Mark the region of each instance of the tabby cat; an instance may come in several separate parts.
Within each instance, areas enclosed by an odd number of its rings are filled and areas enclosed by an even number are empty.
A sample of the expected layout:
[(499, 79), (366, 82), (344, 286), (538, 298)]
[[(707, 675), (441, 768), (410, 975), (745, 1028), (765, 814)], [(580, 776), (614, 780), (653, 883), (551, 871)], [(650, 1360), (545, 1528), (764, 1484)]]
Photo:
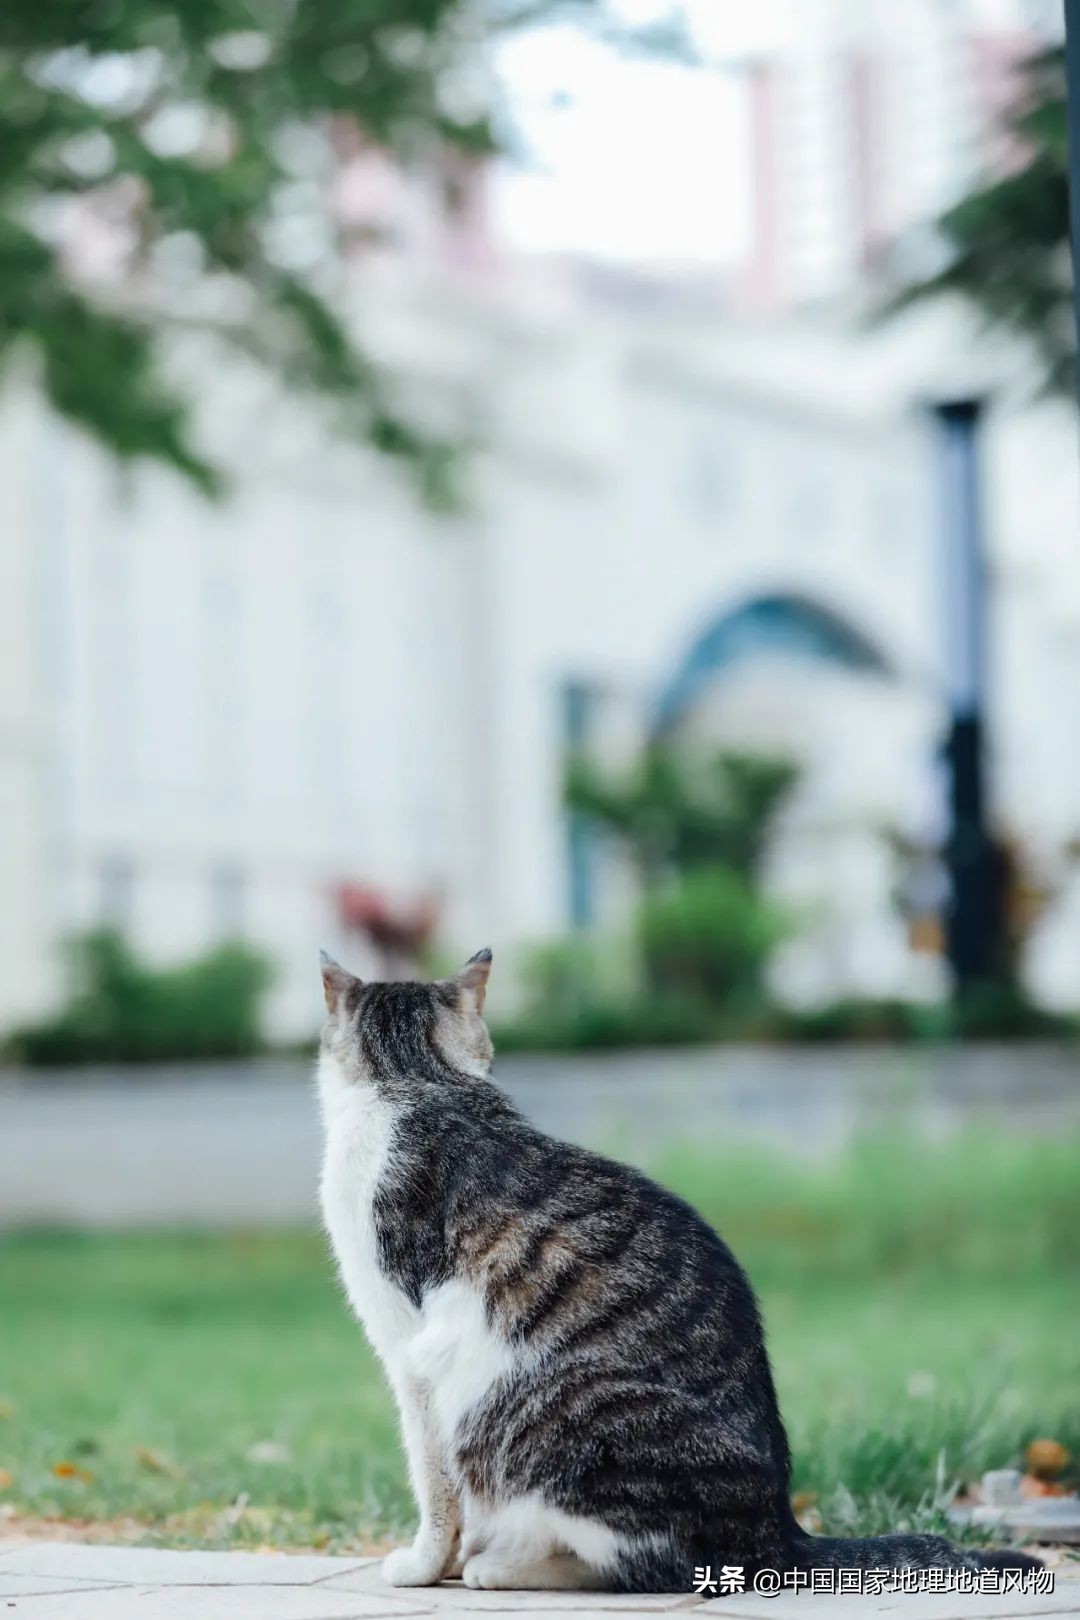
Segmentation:
[[(490, 1079), (492, 1048), (482, 1017), (492, 953), (482, 950), (454, 977), (434, 984), (361, 982), (324, 954), (322, 968), (328, 1015), (317, 1065), (326, 1139), (321, 1191), (324, 1216), (348, 1297), (386, 1371), (397, 1401), (420, 1522), (413, 1543), (388, 1555), (383, 1572), (393, 1586), (429, 1585), (458, 1572), (472, 1588), (601, 1588), (639, 1592), (689, 1592), (697, 1566), (743, 1566), (748, 1586), (756, 1570), (825, 1567), (1000, 1567), (1006, 1556), (960, 1550), (934, 1535), (900, 1535), (860, 1540), (812, 1538), (799, 1527), (789, 1505), (790, 1459), (753, 1290), (729, 1249), (692, 1209), (636, 1170), (550, 1138), (531, 1126)], [(1009, 1565), (1030, 1567), (1038, 1561), (1010, 1553)]]

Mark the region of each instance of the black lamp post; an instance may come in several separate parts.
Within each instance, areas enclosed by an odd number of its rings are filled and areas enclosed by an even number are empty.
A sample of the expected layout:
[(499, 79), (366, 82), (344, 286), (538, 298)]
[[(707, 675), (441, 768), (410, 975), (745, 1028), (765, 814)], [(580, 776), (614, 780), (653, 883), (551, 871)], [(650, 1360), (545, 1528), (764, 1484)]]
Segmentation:
[(1080, 0), (1065, 0), (1067, 99), (1070, 211), (1076, 321), (1076, 329), (1080, 334)]
[(949, 711), (948, 729), (943, 750), (949, 777), (949, 831), (945, 855), (951, 889), (947, 917), (947, 950), (958, 996), (972, 985), (999, 980), (1005, 967), (1002, 866), (1000, 854), (987, 828), (984, 747), (986, 581), (978, 461), (978, 428), (983, 403), (975, 397), (938, 402), (933, 408), (940, 470), (941, 516), (941, 550), (944, 578), (945, 688)]

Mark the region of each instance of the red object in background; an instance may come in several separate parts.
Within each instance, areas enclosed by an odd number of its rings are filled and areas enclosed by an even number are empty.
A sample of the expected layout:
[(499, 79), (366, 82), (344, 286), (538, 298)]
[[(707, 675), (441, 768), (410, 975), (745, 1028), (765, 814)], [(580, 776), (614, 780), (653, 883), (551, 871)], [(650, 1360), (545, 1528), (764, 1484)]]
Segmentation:
[(435, 898), (427, 897), (408, 905), (395, 904), (377, 889), (354, 883), (342, 883), (337, 890), (337, 903), (339, 918), (343, 926), (363, 934), (385, 956), (415, 960), (432, 937), (438, 920), (439, 906)]

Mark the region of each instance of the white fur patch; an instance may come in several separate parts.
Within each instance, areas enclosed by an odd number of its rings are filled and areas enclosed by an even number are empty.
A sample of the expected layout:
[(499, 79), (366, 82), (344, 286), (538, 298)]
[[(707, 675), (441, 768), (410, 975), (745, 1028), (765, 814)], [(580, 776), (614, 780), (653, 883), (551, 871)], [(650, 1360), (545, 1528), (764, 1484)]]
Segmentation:
[(419, 1323), (419, 1314), (406, 1296), (380, 1269), (372, 1208), (374, 1192), (391, 1159), (394, 1110), (371, 1088), (345, 1077), (335, 1056), (324, 1051), (319, 1055), (318, 1076), (325, 1128), (325, 1140), (320, 1192), (323, 1215), (349, 1301), (376, 1352), (390, 1369), (397, 1366), (403, 1345)]
[(419, 1311), (380, 1269), (371, 1203), (382, 1175), (392, 1171), (394, 1111), (371, 1087), (348, 1079), (331, 1053), (320, 1054), (318, 1073), (326, 1133), (321, 1189), (322, 1210), (349, 1300), (372, 1344), (394, 1378), (402, 1372), (428, 1386), (440, 1433), (448, 1446), (460, 1420), (516, 1362), (511, 1346), (488, 1325), (481, 1295), (462, 1279), (453, 1279), (426, 1293)]
[(428, 1293), (423, 1300), (422, 1326), (411, 1338), (405, 1353), (410, 1373), (430, 1385), (440, 1430), (449, 1445), (462, 1418), (481, 1401), (493, 1384), (520, 1363), (520, 1356), (487, 1322), (483, 1300), (475, 1288), (460, 1279), (452, 1279)]
[(608, 1575), (616, 1568), (621, 1550), (628, 1541), (597, 1519), (571, 1514), (548, 1505), (534, 1493), (494, 1507), (486, 1507), (471, 1497), (466, 1501), (465, 1546), (482, 1548), (486, 1556), (500, 1560), (508, 1567), (529, 1565), (563, 1552), (571, 1552), (596, 1571)]

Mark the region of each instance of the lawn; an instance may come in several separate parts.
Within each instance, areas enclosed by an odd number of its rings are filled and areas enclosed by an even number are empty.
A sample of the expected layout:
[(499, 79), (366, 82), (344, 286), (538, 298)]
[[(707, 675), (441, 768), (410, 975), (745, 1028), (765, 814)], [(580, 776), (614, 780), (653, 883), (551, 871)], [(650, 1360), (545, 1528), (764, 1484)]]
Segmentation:
[[(740, 1254), (759, 1290), (796, 1462), (795, 1489), (815, 1492), (825, 1526), (840, 1531), (940, 1523), (941, 1501), (956, 1482), (1013, 1462), (1029, 1438), (1054, 1435), (1080, 1456), (1080, 1142), (1015, 1136), (964, 1137), (937, 1148), (907, 1140), (864, 1142), (841, 1161), (816, 1169), (760, 1154), (686, 1150), (656, 1161), (656, 1174), (701, 1206)], [(361, 1336), (348, 1318), (320, 1236), (302, 1232), (81, 1234), (34, 1232), (0, 1239), (0, 1501), (18, 1512), (124, 1523), (123, 1532), (184, 1545), (307, 1545), (349, 1550), (405, 1533), (411, 1517), (389, 1396)]]

